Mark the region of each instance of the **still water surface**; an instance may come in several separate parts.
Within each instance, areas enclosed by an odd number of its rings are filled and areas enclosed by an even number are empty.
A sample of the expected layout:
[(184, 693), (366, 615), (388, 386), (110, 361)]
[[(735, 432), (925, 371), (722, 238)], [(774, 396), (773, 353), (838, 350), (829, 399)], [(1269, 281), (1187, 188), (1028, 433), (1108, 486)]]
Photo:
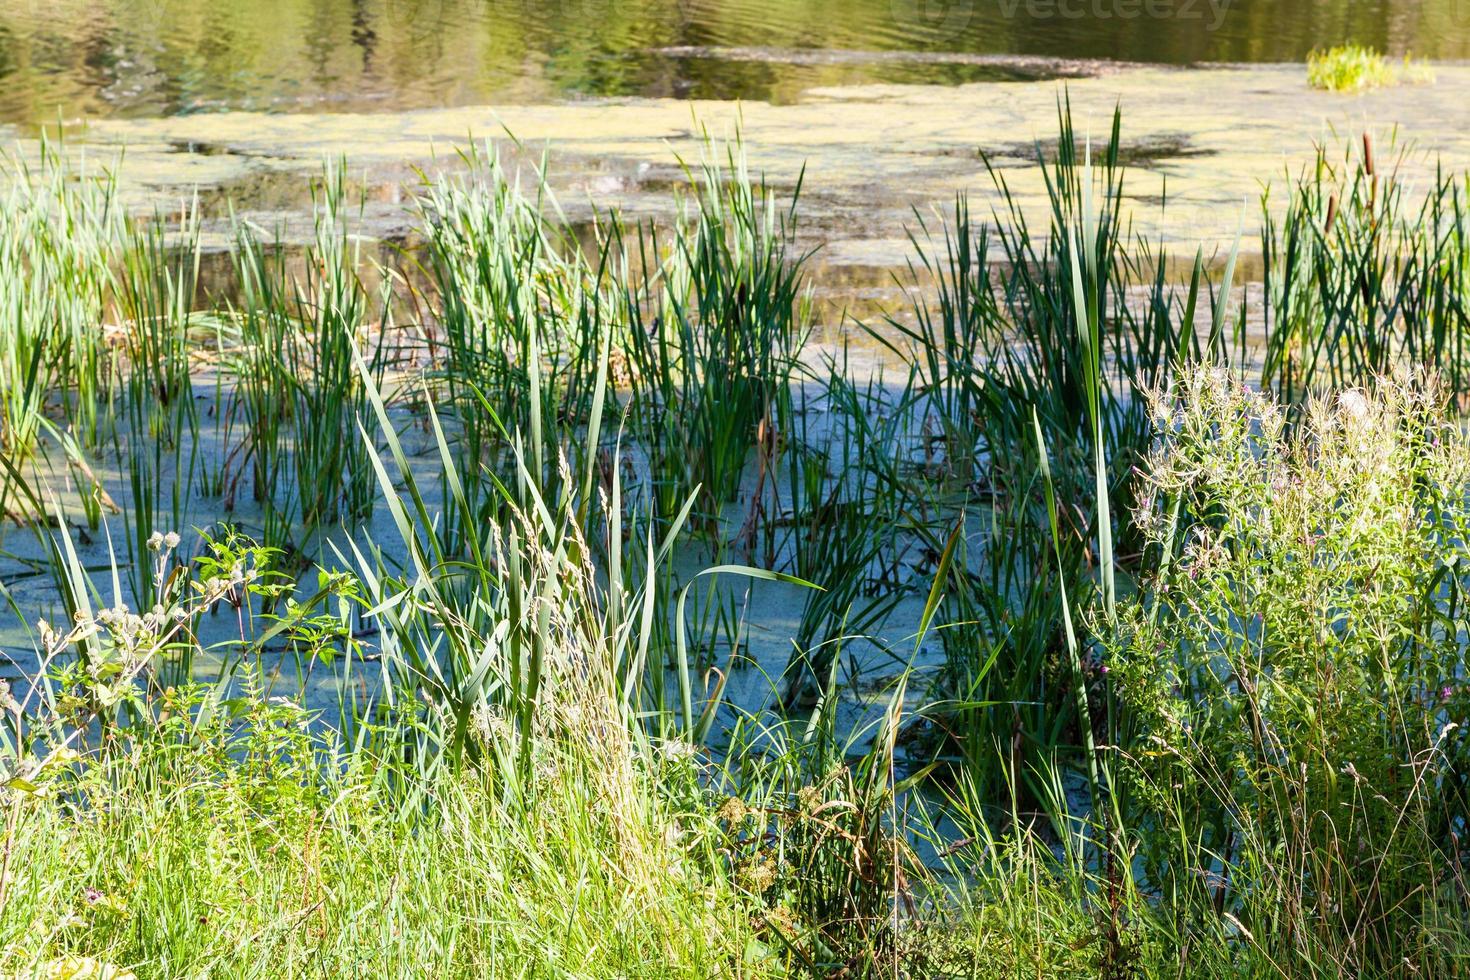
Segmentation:
[(78, 117), (171, 115), (234, 109), (362, 111), (623, 95), (791, 100), (811, 86), (870, 81), (950, 82), (1043, 75), (1058, 70), (1045, 59), (1106, 59), (1179, 64), (1207, 61), (1270, 62), (1300, 60), (1314, 47), (1349, 41), (1371, 44), (1392, 53), (1446, 59), (1470, 58), (1470, 0), (550, 0), (226, 0), (0, 0), (0, 122), (28, 125)]

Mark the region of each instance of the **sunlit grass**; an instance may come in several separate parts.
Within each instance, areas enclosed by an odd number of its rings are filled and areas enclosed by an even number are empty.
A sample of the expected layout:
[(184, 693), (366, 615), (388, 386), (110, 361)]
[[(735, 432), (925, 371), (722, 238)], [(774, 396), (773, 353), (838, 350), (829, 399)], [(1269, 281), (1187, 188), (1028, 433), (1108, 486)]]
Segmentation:
[(1398, 84), (1432, 84), (1435, 79), (1434, 69), (1427, 62), (1414, 60), (1406, 55), (1401, 64), (1392, 62), (1374, 48), (1351, 44), (1315, 50), (1308, 57), (1307, 70), (1309, 83), (1313, 88), (1342, 93), (1357, 93)]

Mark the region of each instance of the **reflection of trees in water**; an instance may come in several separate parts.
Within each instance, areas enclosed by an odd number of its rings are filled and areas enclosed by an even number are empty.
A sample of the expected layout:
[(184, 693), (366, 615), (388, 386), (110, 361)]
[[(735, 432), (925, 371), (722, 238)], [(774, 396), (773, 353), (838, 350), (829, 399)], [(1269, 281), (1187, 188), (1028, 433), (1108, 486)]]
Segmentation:
[(351, 37), (354, 44), (362, 51), (363, 66), (365, 73), (371, 73), (374, 52), (377, 40), (377, 32), (372, 28), (366, 4), (361, 0), (351, 0), (352, 14), (352, 28)]
[[(1311, 48), (1352, 40), (1402, 55), (1470, 57), (1470, 0), (934, 0), (265, 0), (201, 3), (195, 0), (63, 0), (44, 4), (0, 4), (0, 121), (49, 119), (62, 114), (150, 114), (220, 108), (323, 104), (344, 110), (552, 98), (570, 93), (791, 99), (807, 86), (869, 80), (951, 82), (986, 76), (979, 69), (943, 64), (843, 59), (840, 51), (972, 52), (1176, 62), (1301, 60)], [(712, 57), (708, 47), (839, 51), (830, 61)]]

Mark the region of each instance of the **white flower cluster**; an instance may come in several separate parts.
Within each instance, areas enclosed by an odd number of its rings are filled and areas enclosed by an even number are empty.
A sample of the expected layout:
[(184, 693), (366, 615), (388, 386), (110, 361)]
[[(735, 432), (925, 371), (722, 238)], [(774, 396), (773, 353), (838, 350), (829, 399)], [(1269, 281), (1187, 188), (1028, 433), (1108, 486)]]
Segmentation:
[(178, 533), (172, 531), (165, 533), (155, 531), (147, 540), (147, 547), (154, 552), (165, 551), (172, 551), (178, 547), (181, 539)]

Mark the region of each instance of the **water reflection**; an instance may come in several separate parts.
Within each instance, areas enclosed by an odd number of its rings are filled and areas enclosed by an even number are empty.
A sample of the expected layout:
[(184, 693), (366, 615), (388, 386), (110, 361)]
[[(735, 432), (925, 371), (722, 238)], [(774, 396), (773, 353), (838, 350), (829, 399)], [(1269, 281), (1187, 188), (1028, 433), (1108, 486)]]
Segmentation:
[(869, 80), (958, 82), (1040, 70), (1035, 66), (989, 63), (975, 54), (1167, 62), (1300, 60), (1314, 46), (1353, 40), (1399, 53), (1449, 59), (1470, 56), (1470, 0), (831, 0), (285, 0), (236, 0), (220, 4), (189, 0), (11, 0), (0, 5), (0, 120), (26, 124), (82, 115), (164, 115), (241, 108), (348, 111), (620, 95), (791, 100), (809, 86)]

